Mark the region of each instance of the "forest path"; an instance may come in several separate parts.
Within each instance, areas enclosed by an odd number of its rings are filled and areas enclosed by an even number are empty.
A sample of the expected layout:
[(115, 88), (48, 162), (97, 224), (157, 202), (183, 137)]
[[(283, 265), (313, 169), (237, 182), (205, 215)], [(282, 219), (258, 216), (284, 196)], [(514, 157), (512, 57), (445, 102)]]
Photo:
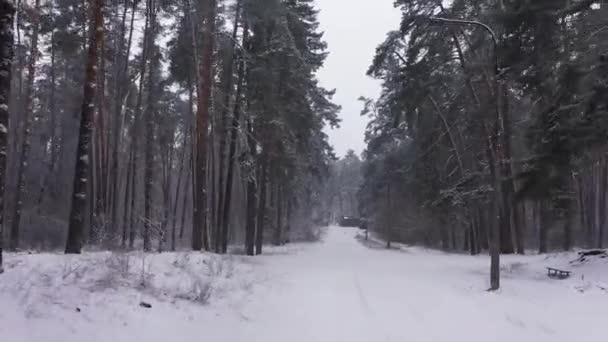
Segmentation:
[[(265, 254), (257, 257), (225, 256), (187, 252), (131, 255), (131, 269), (143, 261), (150, 276), (147, 289), (136, 289), (141, 275), (136, 268), (125, 279), (108, 270), (108, 262), (122, 260), (110, 253), (92, 253), (70, 257), (59, 254), (23, 255), (8, 254), (7, 265), (12, 265), (0, 279), (0, 340), (14, 342), (62, 341), (67, 342), (134, 342), (192, 342), (209, 341), (242, 342), (379, 342), (389, 341), (546, 342), (577, 341), (582, 336), (590, 340), (604, 340), (608, 333), (605, 320), (608, 315), (608, 260), (600, 260), (575, 267), (568, 262), (576, 257), (575, 253), (502, 257), (502, 289), (495, 293), (487, 292), (489, 257), (453, 254), (413, 247), (386, 250), (381, 243), (370, 241), (365, 245), (356, 239), (358, 229), (330, 227), (321, 242), (265, 248)], [(177, 298), (189, 293), (200, 277), (210, 271), (212, 284), (212, 301), (207, 304)], [(562, 282), (546, 278), (546, 266), (573, 269), (574, 276)], [(151, 308), (139, 307), (140, 300), (151, 303)], [(107, 282), (112, 279), (121, 281), (108, 288)]]
[(408, 254), (365, 247), (355, 237), (357, 229), (331, 227), (321, 243), (306, 247), (298, 253), (283, 258), (267, 257), (266, 266), (278, 281), (274, 284), (272, 293), (263, 300), (263, 306), (258, 309), (255, 305), (247, 309), (246, 314), (256, 318), (251, 333), (260, 337), (259, 341), (392, 341), (419, 340), (420, 336), (434, 337), (434, 330), (428, 326), (437, 320), (450, 317), (429, 317), (425, 324), (426, 317), (420, 314), (430, 308), (432, 313), (441, 303), (441, 293), (428, 296), (435, 282), (433, 268), (419, 259), (408, 261)]
[[(472, 257), (416, 248), (404, 248), (400, 250), (386, 250), (380, 245), (368, 247), (356, 240), (357, 229), (330, 227), (321, 243), (303, 247), (293, 255), (271, 255), (263, 257), (264, 267), (271, 274), (270, 290), (242, 308), (241, 314), (247, 319), (229, 329), (231, 333), (218, 335), (228, 341), (245, 341), (248, 337), (255, 341), (278, 342), (348, 341), (353, 342), (406, 341), (553, 341), (571, 341), (580, 335), (580, 326), (594, 327), (580, 320), (583, 316), (596, 322), (599, 330), (602, 313), (608, 313), (608, 309), (584, 299), (562, 283), (545, 280), (543, 266), (535, 265), (532, 270), (518, 256), (504, 258), (503, 263), (509, 271), (503, 272), (505, 292), (487, 293), (489, 260), (486, 256)], [(572, 305), (567, 309), (559, 304), (563, 299), (572, 299)]]

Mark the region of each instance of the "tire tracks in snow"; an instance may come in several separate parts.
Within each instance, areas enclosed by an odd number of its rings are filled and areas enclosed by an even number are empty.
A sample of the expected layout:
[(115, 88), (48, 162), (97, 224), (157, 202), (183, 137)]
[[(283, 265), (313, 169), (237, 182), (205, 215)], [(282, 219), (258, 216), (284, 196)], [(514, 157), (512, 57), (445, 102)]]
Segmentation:
[(366, 296), (361, 286), (359, 278), (357, 274), (352, 275), (354, 279), (353, 283), (358, 296), (359, 301), (360, 305), (365, 313), (368, 317), (373, 317), (375, 316), (374, 312), (370, 306)]

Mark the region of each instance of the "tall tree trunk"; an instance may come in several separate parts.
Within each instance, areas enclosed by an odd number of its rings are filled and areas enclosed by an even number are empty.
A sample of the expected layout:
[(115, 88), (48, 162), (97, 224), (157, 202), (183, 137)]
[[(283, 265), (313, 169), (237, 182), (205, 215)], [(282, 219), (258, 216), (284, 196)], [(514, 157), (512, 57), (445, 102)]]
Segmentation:
[[(150, 231), (153, 223), (152, 206), (153, 166), (154, 121), (156, 108), (155, 104), (156, 74), (156, 66), (150, 65), (148, 75), (148, 100), (146, 114), (146, 130), (144, 180), (144, 221), (143, 244), (144, 251), (151, 251)], [(154, 50), (156, 31), (156, 5), (155, 0), (149, 0), (148, 10), (149, 22), (149, 32), (146, 38), (148, 39), (148, 48), (150, 52)]]
[(440, 209), (438, 214), (439, 218), (440, 228), (441, 242), (441, 246), (442, 250), (446, 251), (450, 249), (449, 238), (449, 229), (448, 225), (447, 214), (444, 209)]
[(216, 0), (203, 1), (204, 6), (203, 11), (205, 18), (202, 49), (201, 53), (200, 72), (197, 102), (196, 143), (196, 152), (194, 176), (195, 194), (194, 202), (195, 206), (193, 217), (193, 225), (192, 246), (193, 250), (209, 249), (209, 244), (207, 238), (207, 198), (206, 188), (207, 170), (207, 141), (209, 121), (211, 105), (212, 87), (213, 51), (214, 47)]
[(209, 152), (207, 158), (208, 171), (207, 184), (209, 184), (209, 188), (207, 192), (207, 209), (209, 216), (207, 221), (211, 223), (211, 228), (209, 231), (209, 236), (211, 245), (210, 248), (217, 253), (220, 253), (220, 228), (217, 216), (218, 212), (216, 203), (218, 202), (218, 192), (216, 188), (217, 185), (216, 180), (218, 179), (217, 174), (217, 155), (216, 150), (217, 128), (216, 124), (218, 118), (212, 114), (210, 118), (209, 142), (207, 147)]
[(471, 221), (470, 226), (468, 230), (467, 241), (468, 241), (465, 248), (468, 247), (468, 249), (471, 255), (475, 255), (478, 254), (477, 232), (478, 226), (477, 216), (478, 215), (474, 214)]
[(597, 241), (596, 247), (601, 249), (604, 245), (604, 235), (606, 223), (606, 212), (607, 208), (606, 208), (608, 192), (608, 159), (604, 157), (601, 163), (601, 169), (599, 175), (600, 178), (599, 183), (599, 204), (598, 202), (599, 210), (599, 223), (597, 228), (598, 232)]
[[(508, 92), (503, 82), (500, 82), (498, 90), (500, 93), (502, 107), (500, 119), (502, 134), (500, 135), (502, 148), (502, 158), (499, 162), (502, 169), (502, 202), (503, 212), (501, 226), (501, 253), (506, 254), (514, 254), (514, 249), (512, 231), (512, 227), (520, 225), (517, 219), (516, 207), (511, 204), (514, 202), (515, 186), (513, 177), (511, 147), (511, 126), (509, 108), (509, 101)], [(518, 230), (517, 226), (514, 230)]]
[(40, 24), (40, 0), (36, 0), (34, 10), (32, 13), (32, 20), (33, 30), (31, 38), (30, 54), (27, 68), (27, 76), (25, 88), (25, 109), (23, 113), (22, 147), (17, 168), (17, 183), (18, 187), (15, 195), (14, 204), (15, 208), (13, 218), (11, 224), (9, 249), (16, 250), (19, 245), (19, 240), (20, 224), (23, 205), (23, 198), (25, 190), (25, 174), (28, 162), (31, 145), (31, 129), (34, 112), (34, 99), (33, 92), (36, 68), (36, 64), (38, 57), (38, 39)]
[(281, 180), (280, 176), (277, 180), (276, 191), (276, 201), (277, 205), (276, 212), (276, 223), (274, 241), (274, 245), (278, 246), (282, 244), (282, 232), (283, 220), (282, 222), (283, 216), (283, 189), (281, 184)]
[(91, 26), (84, 86), (84, 93), (81, 113), (77, 152), (75, 166), (74, 183), (72, 193), (72, 200), (70, 213), (68, 234), (65, 253), (76, 254), (81, 253), (84, 220), (87, 202), (87, 196), (88, 172), (90, 161), (89, 153), (92, 134), (92, 127), (95, 109), (96, 86), (97, 82), (97, 71), (98, 55), (103, 39), (103, 0), (91, 0)]
[(134, 157), (134, 153), (135, 151), (131, 149), (128, 159), (127, 164), (127, 168), (126, 183), (124, 195), (123, 223), (122, 228), (122, 247), (126, 249), (127, 243), (127, 238), (129, 241), (129, 245), (132, 249), (134, 234), (132, 237), (131, 232), (135, 231), (129, 224), (128, 217), (129, 211), (130, 195), (132, 192), (132, 188), (134, 180), (134, 175), (135, 171), (132, 166), (132, 161)]
[(575, 177), (576, 187), (578, 194), (578, 205), (579, 219), (579, 223), (581, 227), (587, 227), (587, 215), (585, 211), (585, 200), (583, 182), (583, 176), (581, 171)]
[(587, 213), (588, 221), (587, 234), (586, 241), (589, 248), (594, 248), (594, 234), (597, 221), (597, 214), (596, 210), (597, 200), (596, 192), (595, 175), (595, 167), (591, 166), (587, 175), (585, 189), (586, 187), (586, 197), (587, 197), (585, 210)]
[(102, 41), (100, 52), (100, 60), (98, 64), (98, 84), (97, 99), (98, 103), (97, 114), (95, 118), (96, 121), (93, 126), (95, 154), (94, 164), (97, 176), (93, 180), (96, 187), (95, 193), (97, 198), (95, 209), (95, 215), (99, 224), (99, 228), (104, 230), (105, 244), (114, 248), (117, 236), (113, 226), (108, 226), (108, 189), (108, 138), (109, 133), (107, 125), (108, 123), (108, 114), (106, 109), (105, 92), (106, 77), (105, 72), (105, 42)]
[[(159, 252), (161, 252), (163, 244), (166, 242), (167, 231), (172, 200), (171, 195), (172, 180), (173, 158), (174, 147), (175, 143), (174, 134), (176, 132), (171, 132), (170, 140), (168, 144), (162, 143), (160, 147), (163, 157), (163, 193), (163, 215), (161, 225), (161, 237), (159, 240)], [(173, 228), (172, 233), (173, 243), (175, 235)], [(181, 168), (178, 172), (181, 174)], [(182, 164), (183, 166), (183, 159)]]
[[(502, 199), (502, 185), (499, 174), (500, 172), (499, 157), (498, 136), (492, 128), (486, 128), (488, 134), (487, 159), (489, 162), (494, 189), (493, 194), (491, 215), (489, 220), (491, 225), (488, 231), (488, 236), (491, 262), (490, 269), (490, 290), (498, 290), (500, 286), (500, 238), (501, 227), (500, 225), (502, 221), (501, 217)], [(500, 118), (500, 108), (497, 113)], [(495, 90), (498, 91), (498, 86)]]
[(549, 206), (544, 200), (539, 203), (540, 226), (539, 224), (539, 253), (547, 253), (548, 250), (547, 241), (549, 226), (551, 221), (549, 217)]
[(290, 237), (291, 228), (292, 210), (292, 206), (293, 204), (291, 198), (288, 198), (287, 201), (286, 215), (286, 219), (285, 224), (286, 224), (284, 234), (284, 243), (289, 243)]
[(249, 162), (247, 165), (247, 197), (246, 228), (246, 233), (245, 246), (247, 255), (253, 256), (255, 253), (256, 225), (256, 206), (257, 184), (255, 178), (255, 168), (254, 164), (257, 151), (257, 146), (253, 134), (252, 120), (248, 117), (247, 122), (247, 140), (249, 156)]
[(179, 229), (179, 239), (182, 240), (184, 235), (185, 223), (186, 215), (188, 204), (188, 198), (189, 194), (193, 196), (193, 191), (187, 191), (190, 189), (190, 185), (192, 180), (192, 168), (191, 164), (193, 163), (193, 157), (191, 152), (187, 165), (186, 172), (186, 182), (184, 187), (183, 200), (181, 217)]
[[(569, 198), (566, 210), (564, 226), (563, 247), (564, 251), (570, 251), (573, 245), (572, 227), (572, 223), (574, 219), (575, 210), (576, 206), (576, 200), (572, 198)], [(574, 184), (575, 182), (574, 176), (571, 176), (569, 180), (568, 189), (570, 190), (575, 188)]]
[(52, 26), (51, 31), (50, 44), (49, 48), (50, 52), (50, 75), (49, 114), (50, 114), (48, 131), (50, 146), (46, 172), (41, 180), (40, 189), (36, 203), (37, 203), (37, 213), (40, 215), (45, 194), (49, 184), (57, 159), (57, 144), (58, 146), (56, 127), (57, 116), (56, 111), (56, 66), (55, 62), (56, 58), (55, 45), (55, 29), (54, 8), (55, 0), (51, 0), (49, 17), (50, 25)]
[(136, 208), (137, 204), (136, 198), (138, 187), (138, 174), (137, 169), (139, 162), (139, 156), (138, 151), (140, 135), (142, 131), (140, 127), (141, 121), (144, 88), (147, 71), (148, 57), (149, 52), (150, 18), (149, 12), (150, 8), (149, 0), (147, 1), (144, 29), (144, 36), (142, 39), (143, 45), (139, 69), (139, 79), (138, 92), (135, 105), (133, 122), (131, 132), (132, 137), (131, 148), (133, 152), (133, 157), (131, 161), (131, 167), (133, 171), (133, 176), (130, 200), (130, 217), (129, 221), (130, 231), (130, 235), (129, 248), (133, 247), (136, 231), (136, 227), (138, 224), (137, 212)]
[[(237, 73), (238, 75), (234, 107), (232, 119), (229, 152), (227, 162), (227, 167), (226, 186), (223, 206), (222, 229), (222, 252), (227, 253), (229, 221), (231, 209), (232, 190), (236, 160), (235, 161), (238, 134), (240, 126), (242, 91), (245, 74), (245, 62), (242, 56), (239, 61)], [(240, 15), (240, 7), (241, 1), (237, 0), (236, 19), (233, 32), (233, 39), (236, 39), (237, 35), (238, 23)], [(246, 42), (248, 38), (248, 26), (243, 27), (243, 42)]]
[(194, 193), (190, 187), (193, 166), (194, 152), (193, 143), (194, 139), (192, 134), (193, 130), (192, 120), (194, 119), (194, 86), (190, 80), (188, 84), (189, 98), (189, 119), (184, 122), (189, 126), (183, 128), (188, 131), (189, 140), (184, 142), (185, 143), (184, 148), (189, 150), (189, 157), (187, 163), (184, 160), (186, 171), (186, 182), (184, 188), (183, 201), (179, 232), (179, 239), (182, 240), (184, 235), (185, 218), (188, 196), (189, 193), (194, 195)]
[[(176, 244), (177, 220), (177, 214), (178, 206), (180, 195), (182, 179), (183, 174), (186, 168), (186, 158), (188, 149), (188, 138), (186, 133), (183, 139), (181, 157), (179, 161), (180, 167), (178, 171), (178, 176), (175, 189), (175, 194), (173, 204), (172, 216), (171, 221), (171, 250), (175, 252)], [(187, 192), (186, 190), (183, 192)]]
[(228, 185), (224, 186), (224, 183), (231, 182), (226, 179), (231, 176), (226, 174), (225, 170), (228, 163), (228, 169), (232, 163), (231, 159), (226, 160), (226, 148), (229, 130), (228, 125), (228, 118), (230, 106), (230, 101), (233, 90), (233, 81), (234, 77), (233, 73), (234, 65), (235, 48), (240, 20), (241, 0), (236, 0), (235, 17), (233, 25), (232, 38), (232, 47), (228, 57), (225, 63), (223, 91), (224, 95), (220, 117), (220, 126), (218, 131), (220, 136), (219, 153), (218, 183), (219, 197), (217, 208), (219, 235), (218, 237), (221, 242), (221, 252), (226, 254), (228, 237), (228, 229), (229, 225), (227, 221), (229, 216), (223, 213), (230, 210), (226, 206), (226, 197), (232, 196), (228, 192)]
[(262, 250), (264, 239), (264, 231), (266, 210), (267, 176), (267, 171), (266, 152), (263, 152), (261, 164), (260, 169), (260, 175), (259, 182), (260, 186), (258, 207), (257, 214), (256, 237), (255, 241), (256, 245), (256, 255), (262, 254)]
[(13, 0), (0, 0), (0, 273), (3, 273), (3, 254), (4, 230), (4, 201), (5, 195), (6, 161), (8, 146), (9, 108), (9, 102), (11, 83), (12, 64), (14, 51), (13, 50), (13, 24), (15, 13), (15, 8)]
[[(127, 45), (124, 57), (120, 62), (120, 56), (119, 49), (124, 49), (125, 42), (127, 7), (128, 2), (125, 0), (121, 24), (120, 36), (118, 40), (118, 46), (116, 54), (116, 61), (117, 65), (114, 77), (115, 81), (114, 85), (116, 94), (114, 111), (113, 131), (112, 154), (110, 170), (111, 204), (111, 225), (117, 229), (118, 225), (118, 202), (120, 198), (118, 186), (119, 182), (119, 165), (120, 149), (119, 147), (122, 134), (122, 124), (124, 120), (124, 114), (122, 110), (123, 99), (125, 90), (125, 83), (128, 83), (128, 73), (129, 59), (133, 35), (135, 14), (138, 2), (133, 0), (130, 21), (128, 38), (126, 42)], [(129, 184), (128, 178), (131, 172), (127, 172), (127, 184)], [(127, 208), (125, 196), (125, 212)], [(123, 244), (125, 242), (123, 233)], [(125, 227), (124, 221), (122, 226)]]

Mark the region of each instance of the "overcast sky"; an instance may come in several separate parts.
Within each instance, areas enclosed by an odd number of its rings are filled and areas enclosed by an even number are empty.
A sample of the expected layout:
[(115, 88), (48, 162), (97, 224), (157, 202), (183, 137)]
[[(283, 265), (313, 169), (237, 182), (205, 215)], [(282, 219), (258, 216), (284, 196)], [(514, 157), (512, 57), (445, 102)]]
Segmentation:
[(361, 96), (377, 98), (380, 88), (379, 82), (370, 78), (365, 75), (374, 55), (376, 46), (383, 41), (388, 31), (398, 29), (400, 18), (400, 10), (393, 8), (393, 0), (316, 0), (317, 6), (321, 11), (319, 17), (321, 28), (325, 33), (325, 39), (328, 43), (330, 54), (323, 69), (319, 73), (321, 84), (328, 89), (336, 88), (337, 92), (334, 101), (343, 107), (340, 116), (342, 120), (341, 129), (329, 131), (330, 141), (339, 156), (343, 156), (348, 149), (352, 149), (359, 153), (365, 149), (364, 132), (368, 119), (359, 116), (363, 105), (356, 99)]

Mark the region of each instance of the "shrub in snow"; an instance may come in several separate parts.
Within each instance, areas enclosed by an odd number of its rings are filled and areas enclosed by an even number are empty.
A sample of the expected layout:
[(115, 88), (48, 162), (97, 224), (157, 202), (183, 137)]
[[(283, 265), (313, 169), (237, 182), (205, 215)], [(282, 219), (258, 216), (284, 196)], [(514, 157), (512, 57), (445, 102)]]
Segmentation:
[(202, 304), (208, 304), (209, 301), (213, 292), (213, 287), (211, 281), (195, 275), (191, 275), (191, 282), (189, 285), (189, 289), (186, 291), (179, 292), (175, 294), (175, 298), (189, 301), (196, 302)]

